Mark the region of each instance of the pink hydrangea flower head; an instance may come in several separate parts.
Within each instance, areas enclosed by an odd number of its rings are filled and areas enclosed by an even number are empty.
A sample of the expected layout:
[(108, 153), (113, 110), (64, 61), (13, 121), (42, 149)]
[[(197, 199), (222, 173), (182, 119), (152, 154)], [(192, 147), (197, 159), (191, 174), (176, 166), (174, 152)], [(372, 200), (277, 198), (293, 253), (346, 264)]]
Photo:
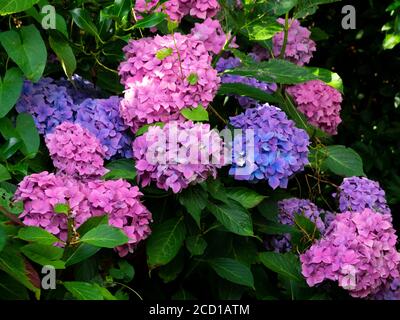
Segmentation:
[(89, 180), (84, 183), (84, 189), (85, 197), (82, 206), (82, 214), (87, 211), (93, 216), (100, 216), (106, 213), (108, 216), (110, 225), (121, 229), (128, 236), (129, 240), (128, 244), (116, 248), (120, 256), (124, 256), (129, 253), (132, 253), (138, 242), (148, 237), (151, 232), (149, 225), (152, 219), (151, 213), (148, 210), (140, 201), (142, 194), (137, 186), (131, 186), (127, 181), (121, 180), (111, 180), (107, 181), (101, 180)]
[(73, 216), (78, 216), (80, 212), (80, 204), (84, 197), (80, 183), (69, 177), (46, 172), (26, 176), (18, 186), (15, 196), (15, 201), (22, 201), (24, 205), (24, 210), (19, 217), (26, 226), (34, 226), (42, 228), (53, 234), (63, 241), (66, 241), (68, 234), (67, 219), (66, 215), (55, 213), (54, 206), (58, 204), (69, 204)]
[(397, 238), (390, 215), (377, 213), (369, 209), (365, 209), (360, 212), (346, 212), (336, 215), (334, 220), (329, 227), (323, 239), (316, 242), (310, 249), (300, 256), (302, 267), (302, 272), (309, 286), (314, 286), (328, 279), (333, 281), (337, 281), (339, 285), (349, 291), (350, 295), (354, 297), (363, 298), (375, 294), (387, 283), (394, 279), (399, 277), (399, 270), (400, 254), (396, 249)]
[(174, 35), (160, 36), (131, 41), (125, 48), (126, 59), (121, 64), (119, 70), (122, 82), (126, 87), (125, 95), (120, 108), (121, 115), (127, 125), (135, 132), (140, 126), (160, 121), (164, 122), (181, 119), (180, 110), (187, 107), (196, 107), (200, 104), (206, 107), (213, 99), (217, 91), (220, 81), (216, 70), (211, 67), (211, 57), (202, 42), (176, 32)]
[(161, 5), (157, 7), (159, 0), (152, 0), (148, 1), (144, 0), (137, 0), (135, 4), (135, 10), (140, 13), (149, 13), (155, 11), (159, 11), (163, 10), (171, 19), (176, 21), (180, 21), (184, 16), (189, 15), (202, 19), (211, 18), (215, 16), (218, 12), (220, 8), (219, 4), (217, 0), (169, 0), (165, 2)]
[[(288, 36), (286, 48), (284, 58), (288, 60), (301, 66), (308, 64), (313, 56), (313, 54), (316, 50), (316, 45), (314, 41), (310, 39), (311, 32), (306, 28), (301, 26), (299, 21), (289, 19), (289, 27)], [(283, 46), (284, 40), (284, 33), (283, 31), (276, 34), (273, 38), (273, 53), (276, 58), (280, 55)], [(286, 20), (280, 18), (276, 21), (284, 26)]]
[(45, 140), (55, 167), (59, 170), (58, 171), (72, 177), (79, 177), (83, 178), (88, 177), (95, 177), (104, 175), (107, 171), (103, 166), (104, 162), (105, 153), (100, 143), (87, 129), (83, 128), (79, 125), (68, 122), (65, 122), (56, 127), (54, 131), (46, 136)]
[(217, 132), (210, 129), (209, 124), (194, 123), (190, 121), (184, 122), (171, 122), (167, 124), (162, 128), (158, 126), (151, 126), (148, 131), (133, 142), (133, 147), (134, 157), (139, 180), (143, 186), (149, 185), (151, 181), (155, 181), (158, 188), (166, 190), (170, 189), (175, 193), (179, 192), (190, 185), (204, 181), (211, 176), (215, 178), (217, 174), (217, 168), (221, 167), (223, 163), (223, 159), (214, 155), (221, 155), (223, 149), (222, 140)]
[(331, 135), (336, 135), (338, 126), (342, 121), (340, 116), (342, 97), (341, 92), (319, 80), (313, 80), (305, 83), (292, 86), (287, 88), (287, 92), (293, 97), (299, 111), (303, 113), (311, 124)]
[(208, 51), (212, 52), (217, 55), (223, 48), (227, 40), (227, 36), (224, 32), (218, 20), (214, 20), (207, 18), (204, 22), (200, 23), (195, 23), (195, 25), (191, 32), (192, 37), (197, 40), (203, 42), (205, 47)]

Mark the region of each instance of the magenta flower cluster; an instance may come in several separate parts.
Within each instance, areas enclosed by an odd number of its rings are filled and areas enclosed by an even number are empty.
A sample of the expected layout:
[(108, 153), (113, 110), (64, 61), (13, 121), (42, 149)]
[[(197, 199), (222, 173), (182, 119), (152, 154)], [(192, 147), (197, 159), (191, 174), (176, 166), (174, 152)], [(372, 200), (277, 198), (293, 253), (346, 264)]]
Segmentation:
[(399, 270), (400, 254), (396, 250), (397, 237), (393, 228), (390, 215), (377, 213), (369, 209), (365, 209), (360, 212), (345, 212), (337, 215), (329, 227), (323, 239), (316, 242), (310, 249), (300, 256), (302, 267), (302, 272), (309, 286), (314, 286), (326, 280), (338, 281), (338, 285), (349, 291), (350, 295), (354, 297), (363, 298), (375, 294), (392, 279), (399, 278)]
[(218, 20), (214, 20), (207, 18), (204, 22), (200, 23), (195, 23), (194, 27), (191, 31), (191, 35), (193, 39), (203, 42), (206, 49), (210, 52), (216, 54), (220, 53), (224, 47), (226, 42), (228, 41), (227, 36), (224, 32)]
[[(321, 218), (321, 214), (325, 212), (318, 208), (315, 204), (308, 200), (295, 198), (290, 198), (278, 202), (278, 223), (285, 225), (289, 225), (291, 226), (295, 224), (295, 218), (297, 215), (301, 215), (307, 218), (314, 223), (319, 232), (323, 234), (325, 230), (325, 226), (324, 222)], [(276, 252), (289, 252), (292, 248), (290, 241), (291, 239), (291, 234), (286, 234), (284, 235), (274, 236), (268, 241), (267, 246), (272, 248)]]
[(176, 21), (180, 21), (184, 16), (189, 15), (202, 19), (211, 18), (215, 16), (218, 12), (220, 7), (217, 0), (168, 0), (161, 4), (159, 4), (160, 0), (137, 0), (135, 4), (135, 10), (140, 13), (149, 13), (155, 10), (159, 11), (163, 10), (172, 20)]
[[(273, 83), (272, 84), (259, 81), (254, 78), (236, 75), (225, 74), (221, 78), (221, 83), (239, 83), (254, 87), (263, 91), (266, 93), (270, 94), (274, 93), (277, 89), (277, 85)], [(229, 69), (233, 69), (240, 66), (241, 62), (239, 58), (230, 57), (228, 58), (220, 58), (217, 63), (216, 68), (218, 72), (222, 72)], [(238, 101), (241, 106), (245, 108), (249, 108), (257, 106), (258, 103), (257, 100), (244, 96), (237, 96)]]
[(162, 128), (158, 126), (150, 126), (147, 132), (137, 138), (133, 144), (133, 151), (139, 180), (143, 186), (149, 185), (151, 181), (155, 181), (158, 188), (166, 190), (171, 189), (175, 194), (186, 188), (190, 185), (205, 181), (210, 176), (215, 178), (217, 174), (217, 169), (221, 167), (223, 163), (223, 159), (221, 155), (223, 151), (223, 144), (218, 132), (211, 130), (209, 124), (194, 123), (190, 121), (184, 122), (172, 122), (168, 123)]
[(55, 166), (60, 172), (72, 177), (85, 177), (100, 176), (104, 175), (107, 171), (104, 167), (104, 159), (105, 153), (97, 138), (95, 137), (87, 130), (78, 125), (69, 122), (65, 122), (55, 128), (54, 132), (47, 135), (45, 139), (51, 157)]
[(119, 113), (120, 98), (113, 96), (106, 99), (99, 99), (100, 93), (91, 83), (78, 76), (74, 76), (74, 86), (71, 82), (62, 79), (57, 81), (50, 78), (43, 78), (39, 82), (34, 84), (28, 81), (25, 82), (22, 95), (17, 104), (16, 108), (19, 113), (26, 112), (31, 114), (40, 133), (45, 134), (53, 132), (54, 128), (62, 123), (67, 121), (77, 123), (86, 128), (99, 139), (105, 151), (106, 160), (116, 156), (131, 157), (131, 140), (126, 132), (128, 128), (124, 123)]
[(189, 107), (196, 107), (200, 104), (205, 107), (212, 101), (217, 91), (220, 80), (216, 72), (211, 65), (211, 57), (202, 42), (194, 39), (190, 36), (175, 33), (174, 35), (160, 36), (131, 41), (124, 49), (125, 53), (125, 61), (121, 63), (119, 70), (122, 82), (125, 86), (125, 97), (121, 104), (120, 112), (125, 122), (135, 132), (142, 125), (161, 121), (165, 122), (182, 118), (180, 114), (181, 109)]
[(76, 229), (91, 217), (107, 214), (109, 220), (109, 224), (124, 231), (129, 239), (128, 244), (116, 248), (121, 256), (133, 251), (138, 242), (146, 238), (150, 233), (151, 214), (140, 201), (142, 195), (136, 186), (132, 186), (124, 180), (105, 181), (100, 178), (105, 171), (101, 157), (104, 154), (97, 139), (85, 129), (76, 124), (68, 123), (63, 123), (55, 129), (53, 133), (47, 135), (46, 141), (55, 166), (57, 170), (56, 174), (45, 172), (28, 176), (19, 184), (15, 197), (15, 201), (22, 201), (24, 205), (24, 210), (20, 217), (25, 225), (43, 228), (56, 236), (62, 241), (66, 242), (68, 234), (67, 216), (55, 213), (55, 204), (68, 204)]
[[(308, 164), (308, 155), (309, 137), (305, 131), (296, 127), (294, 122), (288, 119), (285, 113), (278, 108), (266, 104), (254, 108), (248, 109), (243, 113), (237, 116), (230, 118), (230, 124), (235, 128), (244, 130), (249, 129), (254, 129), (254, 143), (246, 141), (248, 138), (245, 132), (241, 135), (236, 135), (233, 144), (233, 155), (232, 166), (229, 172), (235, 179), (253, 181), (266, 180), (270, 186), (274, 189), (278, 187), (287, 188), (289, 178), (294, 174), (303, 170), (305, 165)], [(254, 159), (251, 159), (251, 155), (246, 150), (251, 147), (254, 151)], [(248, 173), (242, 174), (241, 169), (246, 166)]]
[(384, 214), (391, 214), (390, 208), (388, 207), (385, 196), (385, 191), (380, 186), (378, 182), (362, 177), (353, 177), (349, 178), (345, 178), (339, 187), (338, 194), (333, 194), (333, 196), (339, 198), (339, 208), (341, 212), (350, 211), (354, 211), (359, 212), (366, 208), (368, 208), (376, 212)]
[(303, 113), (311, 124), (331, 135), (336, 135), (338, 126), (342, 121), (340, 116), (342, 97), (341, 92), (319, 80), (313, 80), (305, 83), (292, 86), (287, 88), (287, 92), (293, 97), (299, 111)]
[[(311, 32), (306, 28), (301, 26), (299, 21), (295, 19), (289, 19), (289, 26), (287, 42), (284, 57), (287, 60), (297, 64), (301, 66), (308, 64), (313, 56), (313, 54), (316, 50), (316, 45), (314, 41), (310, 39)], [(276, 34), (273, 38), (273, 53), (275, 57), (279, 57), (284, 43), (284, 33), (283, 31)], [(276, 21), (284, 26), (286, 20), (280, 18)]]

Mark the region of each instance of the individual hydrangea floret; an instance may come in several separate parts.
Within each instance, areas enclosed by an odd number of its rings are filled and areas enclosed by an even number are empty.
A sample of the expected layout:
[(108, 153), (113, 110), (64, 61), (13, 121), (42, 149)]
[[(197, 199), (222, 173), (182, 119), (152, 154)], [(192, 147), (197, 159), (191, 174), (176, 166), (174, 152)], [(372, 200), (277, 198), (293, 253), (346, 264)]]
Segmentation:
[[(325, 230), (325, 224), (321, 218), (321, 214), (324, 213), (323, 210), (319, 209), (315, 204), (308, 200), (304, 199), (290, 198), (278, 202), (278, 223), (286, 225), (294, 225), (296, 215), (300, 215), (304, 216), (314, 223), (315, 223), (316, 227), (321, 234), (323, 234)], [(272, 237), (268, 243), (268, 247), (272, 247), (276, 252), (286, 252), (291, 251), (292, 247), (290, 243), (291, 238), (290, 234), (284, 234), (286, 235)]]
[[(230, 118), (230, 124), (235, 128), (244, 130), (243, 134), (235, 135), (233, 145), (233, 157), (232, 166), (229, 173), (237, 180), (242, 180), (255, 181), (266, 180), (270, 186), (274, 189), (278, 187), (287, 188), (289, 178), (294, 174), (303, 170), (305, 165), (308, 164), (308, 155), (309, 137), (304, 130), (296, 128), (294, 122), (288, 119), (285, 113), (278, 108), (265, 104), (252, 109), (248, 109), (243, 113), (237, 116)], [(254, 132), (246, 132), (246, 129), (252, 129)]]
[(333, 194), (334, 197), (339, 197), (339, 208), (341, 212), (350, 211), (361, 211), (366, 208), (368, 208), (376, 212), (384, 214), (391, 214), (390, 208), (388, 207), (385, 196), (385, 191), (380, 186), (378, 182), (370, 180), (364, 177), (353, 177), (349, 178), (345, 178), (339, 188), (338, 194)]
[(29, 81), (25, 81), (20, 99), (19, 100), (16, 105), (16, 110), (20, 113), (28, 113), (32, 115), (39, 133), (43, 134), (52, 132), (55, 127), (66, 121), (73, 121), (75, 107), (73, 99), (70, 96), (66, 87), (59, 85), (51, 78), (42, 78), (39, 82), (33, 83)]
[(349, 291), (351, 296), (361, 298), (377, 293), (383, 285), (394, 279), (399, 277), (399, 270), (400, 254), (396, 249), (397, 237), (393, 228), (390, 215), (382, 215), (367, 208), (360, 212), (345, 212), (337, 215), (325, 234), (324, 238), (316, 242), (310, 249), (300, 256), (302, 267), (302, 272), (309, 286), (314, 286), (326, 280), (338, 281), (338, 285)]
[(108, 216), (109, 224), (122, 230), (128, 236), (129, 240), (128, 244), (116, 248), (120, 256), (124, 256), (130, 253), (132, 253), (138, 242), (148, 237), (151, 232), (149, 225), (152, 219), (151, 213), (147, 209), (140, 201), (142, 194), (137, 186), (131, 186), (127, 181), (121, 180), (111, 180), (107, 181), (101, 180), (90, 180), (84, 183), (85, 197), (84, 204), (92, 216), (102, 216), (105, 212)]
[(131, 146), (131, 140), (126, 132), (128, 128), (123, 122), (123, 121), (119, 114), (119, 108), (121, 99), (115, 96), (113, 96), (107, 99), (87, 99), (82, 102), (77, 109), (76, 118), (75, 123), (80, 125), (90, 131), (100, 142), (105, 152), (106, 158), (107, 160), (116, 155), (120, 155), (129, 159), (132, 155)]
[(55, 128), (54, 132), (47, 135), (45, 140), (55, 167), (62, 173), (72, 177), (94, 177), (101, 176), (107, 172), (103, 165), (105, 153), (98, 139), (93, 136), (87, 129), (83, 128), (79, 125), (68, 122), (65, 122)]
[(158, 188), (166, 190), (171, 189), (175, 194), (186, 188), (190, 185), (202, 182), (211, 176), (215, 178), (217, 174), (217, 169), (222, 166), (224, 160), (220, 156), (223, 151), (222, 140), (217, 132), (210, 129), (209, 124), (194, 123), (190, 121), (184, 122), (171, 122), (167, 124), (162, 128), (158, 126), (151, 126), (146, 133), (136, 139), (133, 144), (134, 157), (139, 180), (143, 186), (149, 185), (151, 181), (155, 181)]
[(177, 33), (173, 35), (159, 36), (130, 41), (124, 49), (126, 58), (121, 64), (119, 70), (122, 82), (126, 89), (124, 99), (121, 104), (121, 114), (125, 122), (135, 132), (141, 125), (181, 119), (180, 110), (188, 107), (196, 107), (200, 104), (205, 107), (212, 101), (217, 91), (220, 81), (216, 71), (211, 67), (211, 57), (201, 41), (194, 40), (192, 37)]
[(180, 21), (184, 16), (189, 15), (202, 19), (211, 18), (215, 16), (218, 12), (220, 7), (217, 0), (171, 0), (165, 1), (162, 5), (156, 6), (159, 4), (159, 0), (137, 0), (135, 4), (135, 10), (140, 13), (151, 13), (155, 8), (157, 12), (163, 10), (172, 20), (176, 21)]
[[(236, 75), (225, 74), (221, 78), (221, 83), (239, 83), (254, 87), (263, 91), (266, 93), (270, 94), (274, 93), (277, 89), (277, 85), (273, 83), (272, 84), (259, 81), (254, 78)], [(233, 69), (240, 66), (241, 62), (239, 58), (230, 57), (228, 58), (220, 58), (217, 63), (216, 68), (218, 72), (222, 72), (229, 69)], [(241, 106), (247, 108), (255, 107), (258, 104), (257, 100), (243, 96), (237, 96), (238, 101)]]
[[(316, 50), (316, 45), (314, 41), (310, 39), (311, 32), (306, 28), (301, 26), (299, 21), (295, 19), (296, 20), (289, 19), (289, 28), (287, 41), (285, 53), (284, 58), (288, 60), (301, 66), (308, 64), (313, 56), (313, 54)], [(283, 31), (276, 34), (273, 38), (273, 53), (275, 57), (280, 56), (284, 41), (284, 33)], [(276, 21), (284, 26), (286, 20), (280, 18)]]
[(218, 20), (213, 20), (209, 18), (204, 21), (205, 22), (199, 23), (195, 23), (194, 27), (191, 31), (191, 35), (195, 40), (202, 41), (204, 45), (207, 50), (214, 53), (214, 54), (218, 54), (223, 48), (227, 40), (227, 36), (224, 32)]
[(311, 124), (331, 135), (336, 135), (338, 126), (342, 121), (340, 116), (342, 97), (341, 92), (319, 80), (313, 80), (305, 83), (292, 86), (287, 88), (287, 92), (293, 97), (299, 111), (303, 113)]

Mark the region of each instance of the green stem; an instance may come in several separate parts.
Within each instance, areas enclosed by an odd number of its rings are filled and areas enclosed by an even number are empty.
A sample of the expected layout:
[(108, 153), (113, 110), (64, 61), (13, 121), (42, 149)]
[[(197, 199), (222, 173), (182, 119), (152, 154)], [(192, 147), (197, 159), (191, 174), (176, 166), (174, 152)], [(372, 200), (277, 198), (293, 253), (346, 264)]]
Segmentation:
[(286, 48), (288, 40), (289, 22), (289, 12), (287, 12), (285, 16), (284, 36), (284, 38), (281, 52), (279, 57), (280, 59), (284, 59)]

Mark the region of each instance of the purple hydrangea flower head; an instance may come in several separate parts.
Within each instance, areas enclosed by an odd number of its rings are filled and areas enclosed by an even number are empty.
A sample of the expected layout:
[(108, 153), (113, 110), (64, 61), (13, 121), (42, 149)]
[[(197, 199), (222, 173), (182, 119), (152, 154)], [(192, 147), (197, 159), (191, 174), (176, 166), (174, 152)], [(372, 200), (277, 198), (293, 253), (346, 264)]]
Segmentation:
[(121, 99), (115, 96), (113, 96), (107, 99), (86, 99), (78, 106), (77, 110), (75, 123), (85, 128), (95, 135), (100, 142), (105, 152), (106, 158), (107, 160), (116, 155), (120, 155), (129, 159), (132, 155), (131, 144), (131, 140), (125, 131), (129, 128), (123, 123), (123, 121), (119, 114), (119, 108)]
[(390, 281), (383, 286), (376, 294), (371, 297), (372, 300), (394, 300), (399, 301), (400, 299), (400, 278), (397, 278)]
[(58, 171), (72, 177), (79, 177), (83, 178), (90, 177), (96, 177), (101, 176), (107, 172), (103, 165), (105, 153), (98, 139), (91, 134), (87, 129), (83, 128), (79, 125), (68, 122), (65, 122), (56, 127), (53, 133), (47, 134), (45, 140), (55, 167), (59, 170)]
[[(248, 109), (243, 113), (237, 116), (230, 118), (230, 123), (234, 128), (244, 130), (243, 134), (235, 135), (233, 143), (233, 159), (230, 173), (235, 179), (240, 180), (257, 181), (266, 180), (270, 186), (275, 190), (277, 187), (286, 188), (288, 184), (288, 179), (295, 173), (303, 170), (305, 165), (308, 164), (308, 155), (309, 137), (305, 131), (296, 127), (293, 121), (288, 119), (285, 113), (278, 108), (265, 104), (252, 109)], [(249, 134), (244, 131), (248, 129), (254, 131)], [(243, 168), (247, 173), (242, 174)], [(251, 151), (253, 151), (254, 158)]]
[(181, 119), (180, 110), (189, 107), (196, 107), (200, 104), (205, 107), (212, 101), (217, 91), (220, 81), (216, 71), (211, 67), (211, 57), (201, 41), (196, 40), (189, 36), (177, 33), (173, 35), (159, 36), (132, 41), (124, 48), (126, 59), (120, 66), (119, 71), (122, 82), (126, 88), (124, 100), (122, 101), (120, 111), (125, 123), (135, 132), (140, 126), (160, 121), (164, 122)]
[(147, 238), (151, 232), (149, 224), (152, 220), (151, 214), (141, 202), (140, 198), (142, 194), (137, 186), (131, 186), (127, 181), (121, 180), (111, 180), (107, 181), (101, 180), (89, 180), (84, 182), (85, 197), (83, 203), (84, 210), (82, 212), (88, 212), (93, 216), (102, 216), (105, 212), (108, 216), (110, 225), (121, 229), (128, 236), (129, 240), (128, 244), (116, 248), (120, 256), (124, 256), (130, 253), (132, 253), (138, 242)]
[(155, 9), (160, 12), (165, 7), (164, 11), (172, 20), (179, 21), (185, 16), (190, 15), (202, 19), (211, 18), (215, 16), (218, 12), (220, 7), (217, 0), (169, 0), (165, 2), (161, 5), (157, 7), (159, 0), (137, 0), (135, 4), (135, 10), (140, 13), (147, 13), (151, 12)]
[[(303, 215), (315, 224), (320, 233), (323, 234), (325, 230), (325, 225), (320, 215), (323, 213), (323, 210), (319, 209), (315, 204), (308, 200), (294, 198), (290, 198), (278, 202), (278, 223), (286, 225), (294, 225), (296, 215)], [(286, 235), (272, 237), (271, 241), (268, 242), (268, 247), (272, 247), (276, 252), (289, 252), (292, 248), (290, 242), (290, 234), (284, 234)]]
[(307, 118), (311, 124), (331, 135), (336, 135), (338, 126), (342, 121), (340, 116), (342, 97), (341, 92), (319, 80), (313, 80), (305, 83), (292, 86), (287, 88), (287, 92), (292, 96), (300, 112), (302, 112)]
[(352, 297), (364, 298), (377, 293), (384, 285), (393, 279), (399, 278), (399, 270), (400, 254), (396, 249), (397, 238), (390, 215), (382, 215), (367, 208), (360, 212), (346, 212), (336, 215), (335, 219), (331, 224), (322, 239), (317, 241), (310, 249), (300, 256), (302, 267), (302, 272), (309, 286), (314, 286), (326, 280), (338, 281), (339, 286), (346, 288)]
[[(306, 28), (301, 26), (299, 21), (295, 19), (294, 20), (290, 19), (289, 22), (289, 27), (287, 43), (284, 58), (288, 60), (301, 66), (308, 64), (313, 56), (313, 54), (316, 50), (316, 45), (314, 41), (310, 39), (311, 32)], [(273, 38), (273, 53), (276, 58), (280, 55), (283, 46), (284, 40), (284, 33), (283, 31), (276, 34)], [(276, 21), (284, 26), (286, 20), (280, 18)]]
[[(277, 89), (277, 85), (273, 83), (272, 84), (259, 81), (257, 79), (243, 76), (226, 74), (221, 77), (221, 83), (239, 83), (254, 87), (263, 91), (270, 94), (274, 93)], [(229, 69), (233, 69), (240, 66), (241, 62), (239, 58), (230, 57), (228, 58), (220, 58), (217, 63), (216, 68), (218, 72), (222, 72)], [(247, 108), (255, 107), (258, 103), (257, 100), (243, 96), (237, 96), (238, 101), (241, 106)]]
[(214, 20), (207, 18), (204, 22), (200, 23), (195, 23), (194, 27), (191, 31), (191, 36), (198, 41), (202, 41), (206, 49), (210, 52), (217, 54), (222, 50), (225, 44), (228, 39), (221, 26), (218, 20)]
[(55, 127), (65, 121), (73, 121), (75, 106), (73, 101), (69, 95), (66, 88), (57, 84), (52, 78), (42, 78), (38, 83), (33, 83), (29, 81), (25, 81), (23, 88), (22, 94), (16, 105), (16, 110), (20, 113), (26, 112), (32, 115), (39, 132), (42, 134), (52, 132)]
[(215, 178), (217, 174), (217, 168), (221, 168), (223, 160), (217, 158), (213, 160), (213, 156), (221, 154), (223, 149), (222, 140), (217, 132), (210, 129), (209, 124), (194, 123), (190, 121), (184, 122), (172, 122), (168, 123), (162, 128), (158, 126), (150, 126), (147, 132), (133, 141), (133, 151), (139, 180), (143, 186), (149, 185), (151, 181), (155, 181), (158, 188), (166, 190), (171, 189), (175, 194), (186, 188), (190, 185), (205, 181), (210, 176)]
[[(20, 217), (25, 225), (43, 228), (65, 242), (68, 237), (68, 224), (66, 215), (56, 213), (54, 209), (56, 204), (68, 204), (73, 222), (76, 229), (91, 217), (107, 215), (109, 219), (109, 224), (122, 230), (129, 237), (129, 242), (125, 245), (115, 248), (121, 257), (133, 251), (138, 242), (146, 238), (150, 233), (149, 223), (151, 222), (151, 214), (140, 201), (141, 194), (136, 186), (131, 187), (128, 182), (121, 180), (108, 181), (91, 179), (85, 180), (78, 180), (62, 174), (51, 174), (44, 172), (25, 177), (18, 187), (15, 197), (15, 201), (22, 201), (24, 205), (24, 210)], [(56, 245), (64, 246), (61, 242)]]
[[(338, 197), (339, 195), (339, 208), (341, 212), (348, 211), (361, 211), (366, 208), (368, 208), (376, 212), (384, 214), (392, 214), (387, 204), (384, 190), (380, 186), (378, 182), (370, 180), (364, 177), (352, 177), (350, 178), (345, 178), (339, 188)], [(337, 193), (332, 196), (336, 197)]]

